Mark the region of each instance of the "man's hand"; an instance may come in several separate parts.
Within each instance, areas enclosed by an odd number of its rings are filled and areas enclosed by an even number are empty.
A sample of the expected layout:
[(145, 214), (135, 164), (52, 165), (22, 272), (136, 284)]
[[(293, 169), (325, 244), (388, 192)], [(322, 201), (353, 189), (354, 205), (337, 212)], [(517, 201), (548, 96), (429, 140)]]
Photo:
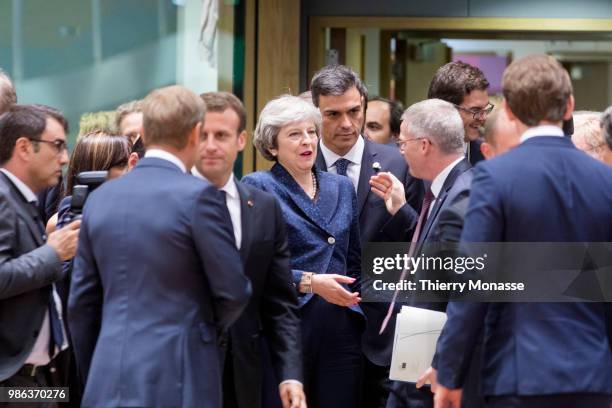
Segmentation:
[(438, 384), (434, 397), (434, 408), (460, 408), (461, 404), (462, 393), (462, 389), (451, 389), (447, 388), (440, 384)]
[(287, 381), (279, 385), (280, 400), (281, 399), (283, 408), (306, 408), (307, 406), (302, 384), (292, 381)]
[(324, 298), (327, 302), (335, 304), (339, 306), (351, 306), (355, 305), (361, 301), (361, 299), (358, 292), (351, 293), (342, 286), (341, 283), (351, 284), (356, 280), (353, 278), (336, 274), (313, 274), (311, 285), (313, 293), (314, 293)]
[(438, 387), (437, 378), (437, 370), (432, 367), (429, 367), (418, 379), (416, 385), (417, 389), (428, 383), (432, 384), (431, 385), (431, 389), (432, 393), (436, 393), (437, 385)]
[(78, 238), (81, 222), (80, 220), (76, 220), (60, 229), (55, 231), (48, 235), (47, 244), (53, 248), (61, 261), (65, 261), (74, 257), (76, 253)]
[(371, 177), (370, 181), (371, 191), (384, 200), (387, 210), (391, 215), (395, 215), (404, 204), (406, 204), (405, 191), (403, 184), (390, 172), (383, 172)]

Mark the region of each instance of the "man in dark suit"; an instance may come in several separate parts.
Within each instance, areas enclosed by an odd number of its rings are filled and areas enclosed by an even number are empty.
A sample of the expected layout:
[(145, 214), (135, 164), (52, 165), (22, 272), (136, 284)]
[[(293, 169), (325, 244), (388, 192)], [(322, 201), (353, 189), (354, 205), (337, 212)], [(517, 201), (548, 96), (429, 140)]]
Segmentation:
[(402, 105), (399, 101), (386, 99), (381, 97), (372, 97), (367, 102), (367, 107), (365, 115), (365, 122), (363, 134), (369, 140), (377, 143), (395, 145), (400, 132), (401, 119), (404, 109)]
[(178, 85), (153, 91), (143, 101), (145, 156), (132, 171), (97, 188), (87, 200), (72, 278), (69, 301), (69, 322), (74, 344), (77, 366), (85, 384), (83, 406), (144, 406), (217, 407), (221, 404), (221, 371), (217, 341), (219, 331), (225, 330), (237, 319), (247, 303), (251, 292), (250, 284), (243, 272), (224, 201), (215, 187), (186, 173), (193, 165), (199, 144), (205, 106), (199, 96)]
[(53, 358), (68, 346), (65, 328), (61, 318), (61, 304), (53, 283), (63, 279), (61, 261), (69, 259), (75, 254), (80, 221), (68, 225), (66, 229), (54, 232), (47, 237), (36, 207), (36, 193), (57, 183), (63, 166), (68, 162), (66, 147), (65, 120), (56, 110), (46, 110), (30, 105), (12, 105), (0, 119), (0, 345), (0, 387), (27, 387), (46, 386), (52, 383), (49, 378), (54, 363)]
[(464, 124), (466, 147), (465, 155), (473, 166), (484, 159), (480, 147), (482, 142), (480, 138), (487, 115), (492, 112), (494, 106), (489, 103), (488, 91), (489, 83), (480, 69), (464, 62), (458, 61), (448, 63), (438, 69), (430, 84), (427, 97), (441, 99), (451, 103), (458, 109)]
[[(412, 177), (404, 160), (396, 147), (370, 142), (361, 135), (364, 121), (364, 110), (367, 100), (367, 89), (355, 72), (346, 66), (337, 65), (324, 67), (314, 75), (311, 84), (312, 99), (315, 106), (319, 108), (322, 118), (321, 140), (319, 145), (316, 164), (322, 170), (347, 176), (356, 188), (359, 213), (359, 222), (362, 247), (368, 242), (384, 242), (390, 239), (382, 230), (382, 226), (391, 218), (386, 210), (383, 200), (370, 191), (370, 179), (380, 171), (392, 172), (404, 185), (406, 199), (412, 209), (412, 216), (408, 223), (408, 227), (414, 227), (423, 194), (423, 182)], [(367, 327), (362, 339), (365, 364), (362, 406), (373, 407), (384, 406), (388, 392), (386, 388), (392, 348), (393, 329), (381, 336), (378, 332), (388, 306), (383, 303), (363, 303), (363, 310), (367, 317)]]
[(252, 284), (253, 294), (245, 310), (240, 317), (230, 328), (224, 347), (224, 362), (223, 383), (225, 408), (257, 408), (262, 406), (262, 345), (260, 336), (264, 335), (276, 377), (280, 380), (279, 391), (283, 406), (300, 408), (305, 401), (302, 383), (301, 337), (297, 298), (290, 269), (290, 256), (285, 225), (279, 205), (272, 195), (236, 180), (233, 174), (234, 164), (239, 152), (243, 150), (246, 142), (246, 115), (243, 105), (237, 97), (227, 92), (212, 92), (201, 95), (207, 107), (198, 158), (191, 172), (198, 177), (203, 177), (224, 193), (233, 227), (236, 245), (239, 249), (245, 272)]
[[(574, 104), (570, 76), (553, 57), (542, 55), (533, 55), (514, 61), (506, 70), (502, 79), (506, 113), (522, 133), (520, 145), (506, 154), (477, 166), (474, 172), (473, 188), (461, 240), (467, 242), (612, 242), (612, 169), (576, 149), (561, 129), (562, 122), (571, 116)], [(448, 320), (438, 342), (436, 363), (438, 384), (435, 399), (437, 407), (458, 406), (461, 395), (461, 386), (465, 373), (465, 362), (472, 354), (480, 332), (484, 329), (483, 391), (489, 407), (609, 407), (612, 402), (612, 356), (606, 332), (606, 303), (500, 303), (450, 302), (447, 309)], [(521, 185), (521, 194), (516, 194), (516, 185)]]
[[(428, 250), (423, 248), (423, 244), (435, 242), (459, 242), (465, 212), (469, 198), (472, 175), (471, 166), (464, 155), (465, 142), (463, 132), (463, 123), (459, 114), (452, 104), (438, 99), (430, 99), (412, 105), (403, 113), (400, 137), (398, 141), (402, 153), (409, 166), (411, 174), (429, 183), (430, 187), (426, 193), (416, 229), (406, 228), (407, 221), (401, 219), (412, 216), (404, 198), (402, 183), (390, 173), (381, 173), (372, 179), (372, 190), (385, 201), (388, 210), (392, 217), (384, 227), (384, 231), (396, 241), (413, 241), (416, 246), (413, 254)], [(395, 382), (386, 407), (433, 406), (433, 395), (428, 387), (417, 389), (414, 383)], [(446, 306), (445, 302), (410, 302), (414, 306), (443, 312)]]

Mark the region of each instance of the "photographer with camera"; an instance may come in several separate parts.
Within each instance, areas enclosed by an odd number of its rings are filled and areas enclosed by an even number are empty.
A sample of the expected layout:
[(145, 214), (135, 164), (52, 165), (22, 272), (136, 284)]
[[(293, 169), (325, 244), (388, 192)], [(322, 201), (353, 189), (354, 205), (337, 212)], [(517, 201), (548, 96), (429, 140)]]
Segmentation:
[[(66, 180), (66, 195), (59, 204), (58, 217), (56, 229), (60, 230), (75, 219), (80, 219), (82, 209), (89, 194), (106, 180), (120, 176), (128, 171), (128, 163), (130, 155), (131, 143), (127, 137), (112, 135), (102, 132), (95, 132), (83, 136), (78, 140), (70, 159)], [(63, 262), (62, 267), (65, 277), (57, 286), (62, 302), (64, 310), (67, 310), (68, 296), (70, 286), (73, 257)], [(69, 372), (69, 382), (71, 386), (71, 406), (78, 406), (82, 389), (80, 381), (77, 377), (74, 362), (73, 356)]]

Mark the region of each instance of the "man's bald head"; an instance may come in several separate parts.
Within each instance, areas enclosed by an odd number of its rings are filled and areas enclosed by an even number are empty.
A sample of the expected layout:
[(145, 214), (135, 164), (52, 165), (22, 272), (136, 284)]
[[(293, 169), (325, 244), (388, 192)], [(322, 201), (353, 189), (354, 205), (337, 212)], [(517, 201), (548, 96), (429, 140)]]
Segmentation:
[(481, 151), (487, 160), (491, 158), (504, 153), (518, 145), (520, 139), (520, 135), (515, 124), (509, 120), (505, 109), (496, 109), (488, 118), (485, 125), (484, 136), (484, 141), (481, 145)]
[(13, 105), (17, 102), (17, 98), (15, 89), (11, 80), (6, 73), (0, 70), (0, 114), (5, 112)]

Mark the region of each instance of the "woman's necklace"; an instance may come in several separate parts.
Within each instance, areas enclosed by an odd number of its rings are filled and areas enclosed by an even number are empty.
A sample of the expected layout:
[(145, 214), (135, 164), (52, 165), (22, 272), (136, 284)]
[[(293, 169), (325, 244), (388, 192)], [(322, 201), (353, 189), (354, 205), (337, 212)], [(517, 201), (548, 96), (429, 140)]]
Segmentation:
[(311, 195), (309, 195), (309, 197), (312, 201), (315, 198), (318, 192), (318, 185), (316, 177), (315, 172), (311, 172), (312, 180), (313, 191)]

